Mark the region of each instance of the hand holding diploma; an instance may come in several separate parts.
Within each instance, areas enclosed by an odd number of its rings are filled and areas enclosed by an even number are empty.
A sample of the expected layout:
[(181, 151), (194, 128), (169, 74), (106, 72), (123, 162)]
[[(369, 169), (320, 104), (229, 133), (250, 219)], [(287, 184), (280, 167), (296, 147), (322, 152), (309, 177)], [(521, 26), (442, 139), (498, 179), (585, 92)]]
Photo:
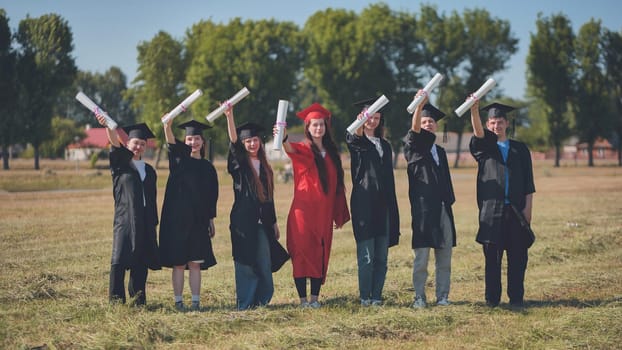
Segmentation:
[(382, 95), (370, 106), (362, 111), (362, 116), (353, 122), (347, 129), (350, 134), (354, 134), (356, 130), (360, 127), (373, 115), (377, 112), (389, 102), (388, 98), (384, 95)]
[(464, 103), (454, 111), (459, 118), (473, 105), (475, 101), (480, 99), (484, 96), (494, 87), (496, 83), (494, 79), (489, 78), (478, 90), (468, 97)]
[(223, 103), (217, 108), (208, 114), (205, 118), (211, 123), (217, 118), (224, 113), (227, 108), (230, 108), (236, 104), (250, 93), (246, 87), (244, 87), (229, 99)]
[(286, 116), (289, 102), (286, 100), (279, 100), (278, 106), (275, 127), (278, 129), (274, 138), (273, 147), (274, 150), (281, 150), (282, 146), (283, 139), (283, 135), (286, 127)]
[(442, 80), (443, 79), (443, 75), (437, 72), (434, 77), (429, 81), (421, 91), (423, 92), (422, 94), (417, 96), (411, 103), (407, 108), (407, 111), (412, 114), (415, 110), (418, 105), (423, 101), (423, 96), (429, 96), (432, 90), (437, 87)]
[(79, 92), (75, 98), (88, 109), (96, 115), (96, 116), (101, 115), (105, 120), (105, 124), (109, 129), (113, 130), (117, 128), (117, 123), (104, 111), (88, 97), (88, 96), (81, 92)]
[(166, 124), (173, 119), (183, 112), (185, 112), (193, 102), (194, 102), (203, 94), (201, 90), (197, 89), (177, 106), (173, 110), (168, 113), (161, 119), (162, 123)]

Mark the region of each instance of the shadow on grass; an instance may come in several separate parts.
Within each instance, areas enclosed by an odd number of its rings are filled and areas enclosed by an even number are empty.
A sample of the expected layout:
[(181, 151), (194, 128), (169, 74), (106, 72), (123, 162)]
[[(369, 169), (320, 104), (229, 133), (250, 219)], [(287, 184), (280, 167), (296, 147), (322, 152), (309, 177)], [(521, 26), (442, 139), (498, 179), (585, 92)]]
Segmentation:
[[(601, 307), (622, 302), (622, 297), (612, 297), (614, 298), (586, 300), (575, 299), (547, 300), (526, 300), (523, 306), (517, 306), (506, 303), (502, 303), (495, 307), (490, 307), (484, 302), (477, 302), (473, 303), (469, 302), (462, 302), (462, 304), (469, 304), (483, 308), (507, 310), (520, 312), (538, 308), (557, 308), (561, 307), (582, 309), (587, 308), (592, 308)], [(457, 302), (453, 305), (460, 305), (460, 302)]]
[[(433, 301), (428, 304), (429, 309), (437, 308), (442, 309), (454, 307), (475, 307), (483, 309), (496, 310), (506, 310), (520, 312), (538, 308), (556, 308), (560, 307), (575, 308), (579, 309), (601, 307), (622, 302), (622, 296), (618, 296), (606, 299), (581, 300), (577, 299), (551, 300), (526, 300), (522, 307), (512, 305), (503, 302), (495, 307), (490, 307), (483, 301), (479, 301), (475, 302), (462, 300), (452, 300), (450, 306), (437, 306)], [(265, 310), (266, 311), (292, 311), (301, 309), (297, 302), (291, 303), (287, 303), (271, 304), (246, 310), (237, 310), (235, 303), (225, 303), (217, 305), (201, 305), (199, 310), (191, 310), (177, 311), (172, 304), (170, 305), (156, 302), (148, 304), (140, 307), (149, 312), (155, 312), (166, 310), (172, 313), (218, 312), (223, 313), (252, 312)], [(350, 296), (335, 296), (337, 297), (319, 298), (323, 308), (338, 308), (356, 310), (360, 308), (359, 300)], [(411, 308), (413, 302), (396, 302), (389, 299), (384, 301), (382, 308)]]

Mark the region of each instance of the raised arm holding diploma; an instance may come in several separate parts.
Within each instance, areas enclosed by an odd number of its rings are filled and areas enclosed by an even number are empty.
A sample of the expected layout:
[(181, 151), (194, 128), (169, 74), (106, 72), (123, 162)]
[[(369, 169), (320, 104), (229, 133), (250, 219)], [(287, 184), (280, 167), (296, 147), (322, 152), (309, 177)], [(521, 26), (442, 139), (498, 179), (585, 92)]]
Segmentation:
[(75, 98), (88, 109), (96, 115), (101, 115), (105, 118), (106, 124), (109, 129), (114, 130), (117, 128), (117, 123), (104, 111), (88, 97), (88, 96), (81, 92), (79, 92)]
[(224, 113), (227, 108), (236, 104), (250, 93), (246, 87), (244, 87), (228, 100), (226, 101), (217, 108), (208, 114), (205, 118), (211, 123), (217, 118)]
[(170, 112), (165, 115), (162, 119), (162, 121), (165, 125), (168, 121), (173, 119), (180, 114), (186, 111), (189, 106), (194, 102), (203, 94), (201, 90), (197, 89)]
[(388, 98), (384, 95), (382, 95), (370, 106), (362, 112), (362, 117), (354, 121), (347, 129), (350, 134), (354, 134), (354, 132), (366, 122), (369, 117), (373, 115), (377, 112), (389, 102)]
[[(436, 73), (432, 79), (425, 86), (422, 91), (426, 94), (424, 95), (429, 95), (434, 88), (436, 88), (443, 78), (443, 75), (439, 73)], [(410, 114), (414, 113), (414, 112), (416, 108), (423, 100), (424, 96), (420, 95), (415, 98), (407, 108), (407, 110)]]
[(286, 116), (289, 102), (286, 100), (279, 100), (276, 121), (276, 127), (279, 129), (275, 136), (273, 146), (273, 150), (281, 150), (282, 146), (282, 142), (284, 130), (286, 126)]
[(455, 110), (456, 116), (460, 117), (473, 105), (475, 101), (480, 99), (484, 96), (494, 87), (496, 83), (494, 79), (489, 78), (477, 91), (467, 98), (467, 100), (459, 107)]

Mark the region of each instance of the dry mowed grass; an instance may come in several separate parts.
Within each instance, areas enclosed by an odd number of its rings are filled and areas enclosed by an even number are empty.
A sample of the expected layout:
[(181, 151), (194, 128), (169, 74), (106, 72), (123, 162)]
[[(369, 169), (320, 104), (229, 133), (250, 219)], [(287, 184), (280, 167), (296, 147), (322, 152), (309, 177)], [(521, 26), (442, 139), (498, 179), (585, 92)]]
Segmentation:
[[(533, 219), (537, 240), (530, 252), (526, 283), (527, 308), (514, 311), (505, 305), (491, 310), (483, 304), (483, 257), (480, 246), (474, 242), (477, 212), (475, 201), (475, 167), (452, 170), (457, 199), (454, 208), (458, 233), (458, 245), (454, 250), (451, 299), (454, 305), (445, 308), (433, 306), (423, 310), (412, 310), (412, 257), (406, 170), (402, 166), (396, 170), (402, 236), (400, 245), (390, 250), (388, 275), (384, 293), (387, 304), (380, 308), (361, 308), (358, 304), (355, 247), (350, 224), (336, 231), (328, 278), (322, 290), (323, 309), (299, 310), (289, 262), (275, 276), (275, 294), (270, 307), (244, 312), (235, 311), (235, 292), (227, 216), (232, 203), (231, 180), (219, 161), (220, 196), (214, 243), (218, 265), (203, 274), (201, 312), (178, 313), (173, 308), (170, 270), (150, 272), (148, 280), (148, 305), (144, 308), (107, 304), (107, 295), (113, 207), (108, 170), (73, 169), (71, 165), (42, 165), (47, 169), (39, 172), (20, 168), (0, 174), (0, 349), (26, 349), (45, 345), (49, 349), (153, 349), (286, 349), (290, 348), (395, 349), (430, 348), (436, 349), (577, 348), (604, 349), (619, 348), (622, 335), (622, 168), (610, 166), (553, 168), (549, 163), (535, 164), (536, 188)], [(292, 185), (279, 183), (276, 188), (277, 209), (284, 242), (285, 223), (292, 193)], [(167, 173), (166, 169), (158, 169), (160, 209)], [(434, 274), (431, 260), (428, 294), (433, 296)], [(64, 189), (68, 190), (24, 191), (31, 188)], [(188, 286), (184, 292), (189, 300)]]

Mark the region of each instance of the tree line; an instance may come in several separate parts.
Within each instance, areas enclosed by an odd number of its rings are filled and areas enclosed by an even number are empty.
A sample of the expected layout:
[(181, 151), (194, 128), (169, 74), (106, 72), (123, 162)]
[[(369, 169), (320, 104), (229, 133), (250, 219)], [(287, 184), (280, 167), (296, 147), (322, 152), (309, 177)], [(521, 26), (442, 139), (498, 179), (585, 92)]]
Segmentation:
[[(11, 144), (27, 142), (33, 145), (37, 169), (39, 149), (49, 156), (80, 135), (80, 126), (94, 121), (91, 114), (73, 99), (77, 91), (84, 91), (122, 125), (144, 120), (155, 132), (159, 143), (164, 142), (160, 118), (198, 87), (205, 93), (182, 118), (192, 117), (203, 122), (208, 112), (244, 85), (252, 92), (235, 110), (240, 122), (252, 120), (271, 130), (279, 99), (289, 99), (291, 113), (317, 100), (332, 111), (336, 139), (342, 142), (345, 129), (360, 111), (352, 103), (356, 101), (385, 93), (391, 102), (385, 114), (385, 126), (395, 150), (400, 149), (401, 138), (409, 127), (410, 117), (405, 109), (417, 91), (438, 71), (446, 78), (436, 93), (435, 104), (448, 115), (488, 78), (507, 69), (508, 60), (517, 50), (518, 40), (511, 31), (510, 21), (491, 16), (484, 8), (445, 13), (430, 5), (422, 5), (417, 13), (392, 10), (387, 4), (372, 4), (360, 12), (329, 8), (312, 14), (301, 27), (289, 21), (232, 19), (227, 24), (204, 20), (192, 25), (180, 40), (161, 30), (150, 40), (139, 43), (137, 48), (138, 74), (128, 87), (127, 77), (114, 66), (103, 74), (78, 71), (71, 55), (73, 47), (71, 30), (68, 23), (56, 14), (21, 20), (16, 33), (11, 33), (5, 12), (0, 9), (1, 116), (0, 134), (4, 166), (8, 170), (7, 150)], [(537, 19), (537, 32), (532, 34), (528, 63), (528, 101), (505, 99), (499, 86), (486, 96), (487, 100), (498, 99), (519, 107), (517, 117), (520, 137), (538, 150), (554, 146), (558, 149), (556, 166), (559, 162), (561, 142), (573, 133), (592, 145), (597, 136), (611, 138), (612, 129), (620, 135), (622, 51), (620, 34), (603, 28), (598, 21), (588, 22), (574, 37), (568, 18), (561, 14)], [(226, 152), (227, 138), (221, 121), (216, 119), (216, 126), (206, 132), (217, 155)], [(445, 128), (458, 134), (457, 146), (468, 127), (468, 115), (458, 119), (455, 115), (445, 119)], [(60, 140), (59, 129), (69, 130), (68, 120), (73, 123), (75, 131), (62, 134), (68, 140)], [(288, 128), (299, 128), (301, 123), (289, 113)]]

